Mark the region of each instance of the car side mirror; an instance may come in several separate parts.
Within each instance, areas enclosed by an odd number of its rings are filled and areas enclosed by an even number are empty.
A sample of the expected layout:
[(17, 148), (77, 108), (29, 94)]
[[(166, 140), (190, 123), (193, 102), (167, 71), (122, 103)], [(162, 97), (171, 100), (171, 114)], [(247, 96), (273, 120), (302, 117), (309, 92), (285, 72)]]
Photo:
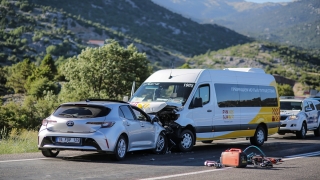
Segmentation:
[(154, 122), (158, 122), (159, 120), (160, 119), (156, 116), (152, 116), (154, 117), (151, 117), (151, 124), (154, 124)]

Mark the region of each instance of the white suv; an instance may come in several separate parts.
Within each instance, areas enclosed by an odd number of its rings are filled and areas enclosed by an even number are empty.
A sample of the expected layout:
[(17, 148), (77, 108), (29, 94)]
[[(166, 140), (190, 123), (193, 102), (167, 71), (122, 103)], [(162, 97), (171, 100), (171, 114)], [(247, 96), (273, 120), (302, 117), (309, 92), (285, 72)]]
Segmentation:
[(314, 131), (314, 136), (320, 136), (320, 129), (319, 125), (320, 121), (320, 105), (319, 101), (310, 99), (292, 99), (280, 99), (280, 107), (281, 125), (279, 129), (278, 134), (283, 135), (286, 133), (295, 133), (298, 138), (304, 139), (307, 131)]

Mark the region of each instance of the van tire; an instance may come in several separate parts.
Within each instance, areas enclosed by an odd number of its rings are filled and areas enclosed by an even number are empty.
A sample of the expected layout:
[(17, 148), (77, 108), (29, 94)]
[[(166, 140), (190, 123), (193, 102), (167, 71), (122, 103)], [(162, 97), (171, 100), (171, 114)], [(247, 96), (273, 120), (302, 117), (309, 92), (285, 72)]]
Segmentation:
[(264, 144), (265, 140), (265, 130), (262, 126), (258, 126), (256, 130), (255, 135), (252, 137), (250, 137), (250, 143), (253, 145), (258, 146), (262, 146)]
[(192, 150), (195, 140), (194, 135), (189, 129), (186, 129), (182, 131), (180, 135), (181, 141), (178, 145), (179, 150), (182, 152), (187, 152)]
[(307, 130), (307, 126), (305, 122), (304, 122), (301, 127), (301, 130), (296, 132), (296, 137), (300, 139), (305, 139), (306, 137)]

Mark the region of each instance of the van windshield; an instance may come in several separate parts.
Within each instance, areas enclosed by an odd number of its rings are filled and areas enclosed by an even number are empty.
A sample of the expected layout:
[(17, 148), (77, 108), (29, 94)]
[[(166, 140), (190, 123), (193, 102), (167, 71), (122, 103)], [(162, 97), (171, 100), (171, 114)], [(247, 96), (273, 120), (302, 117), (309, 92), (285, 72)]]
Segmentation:
[(146, 83), (143, 83), (134, 94), (129, 101), (132, 102), (171, 102), (180, 103), (184, 105), (188, 98), (194, 86), (194, 83), (169, 83), (150, 82)]

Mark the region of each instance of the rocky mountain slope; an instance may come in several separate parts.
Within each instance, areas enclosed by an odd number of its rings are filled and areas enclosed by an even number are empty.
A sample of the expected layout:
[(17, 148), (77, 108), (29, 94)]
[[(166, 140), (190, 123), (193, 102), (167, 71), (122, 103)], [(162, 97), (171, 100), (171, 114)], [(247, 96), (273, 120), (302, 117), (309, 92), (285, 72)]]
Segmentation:
[(215, 23), (229, 28), (246, 35), (257, 38), (274, 42), (306, 48), (320, 48), (320, 26), (319, 22), (320, 16), (320, 0), (300, 0), (287, 3), (257, 3), (247, 2), (244, 0), (201, 0), (197, 1), (191, 0), (151, 0), (154, 2), (175, 12), (195, 20), (201, 23)]

